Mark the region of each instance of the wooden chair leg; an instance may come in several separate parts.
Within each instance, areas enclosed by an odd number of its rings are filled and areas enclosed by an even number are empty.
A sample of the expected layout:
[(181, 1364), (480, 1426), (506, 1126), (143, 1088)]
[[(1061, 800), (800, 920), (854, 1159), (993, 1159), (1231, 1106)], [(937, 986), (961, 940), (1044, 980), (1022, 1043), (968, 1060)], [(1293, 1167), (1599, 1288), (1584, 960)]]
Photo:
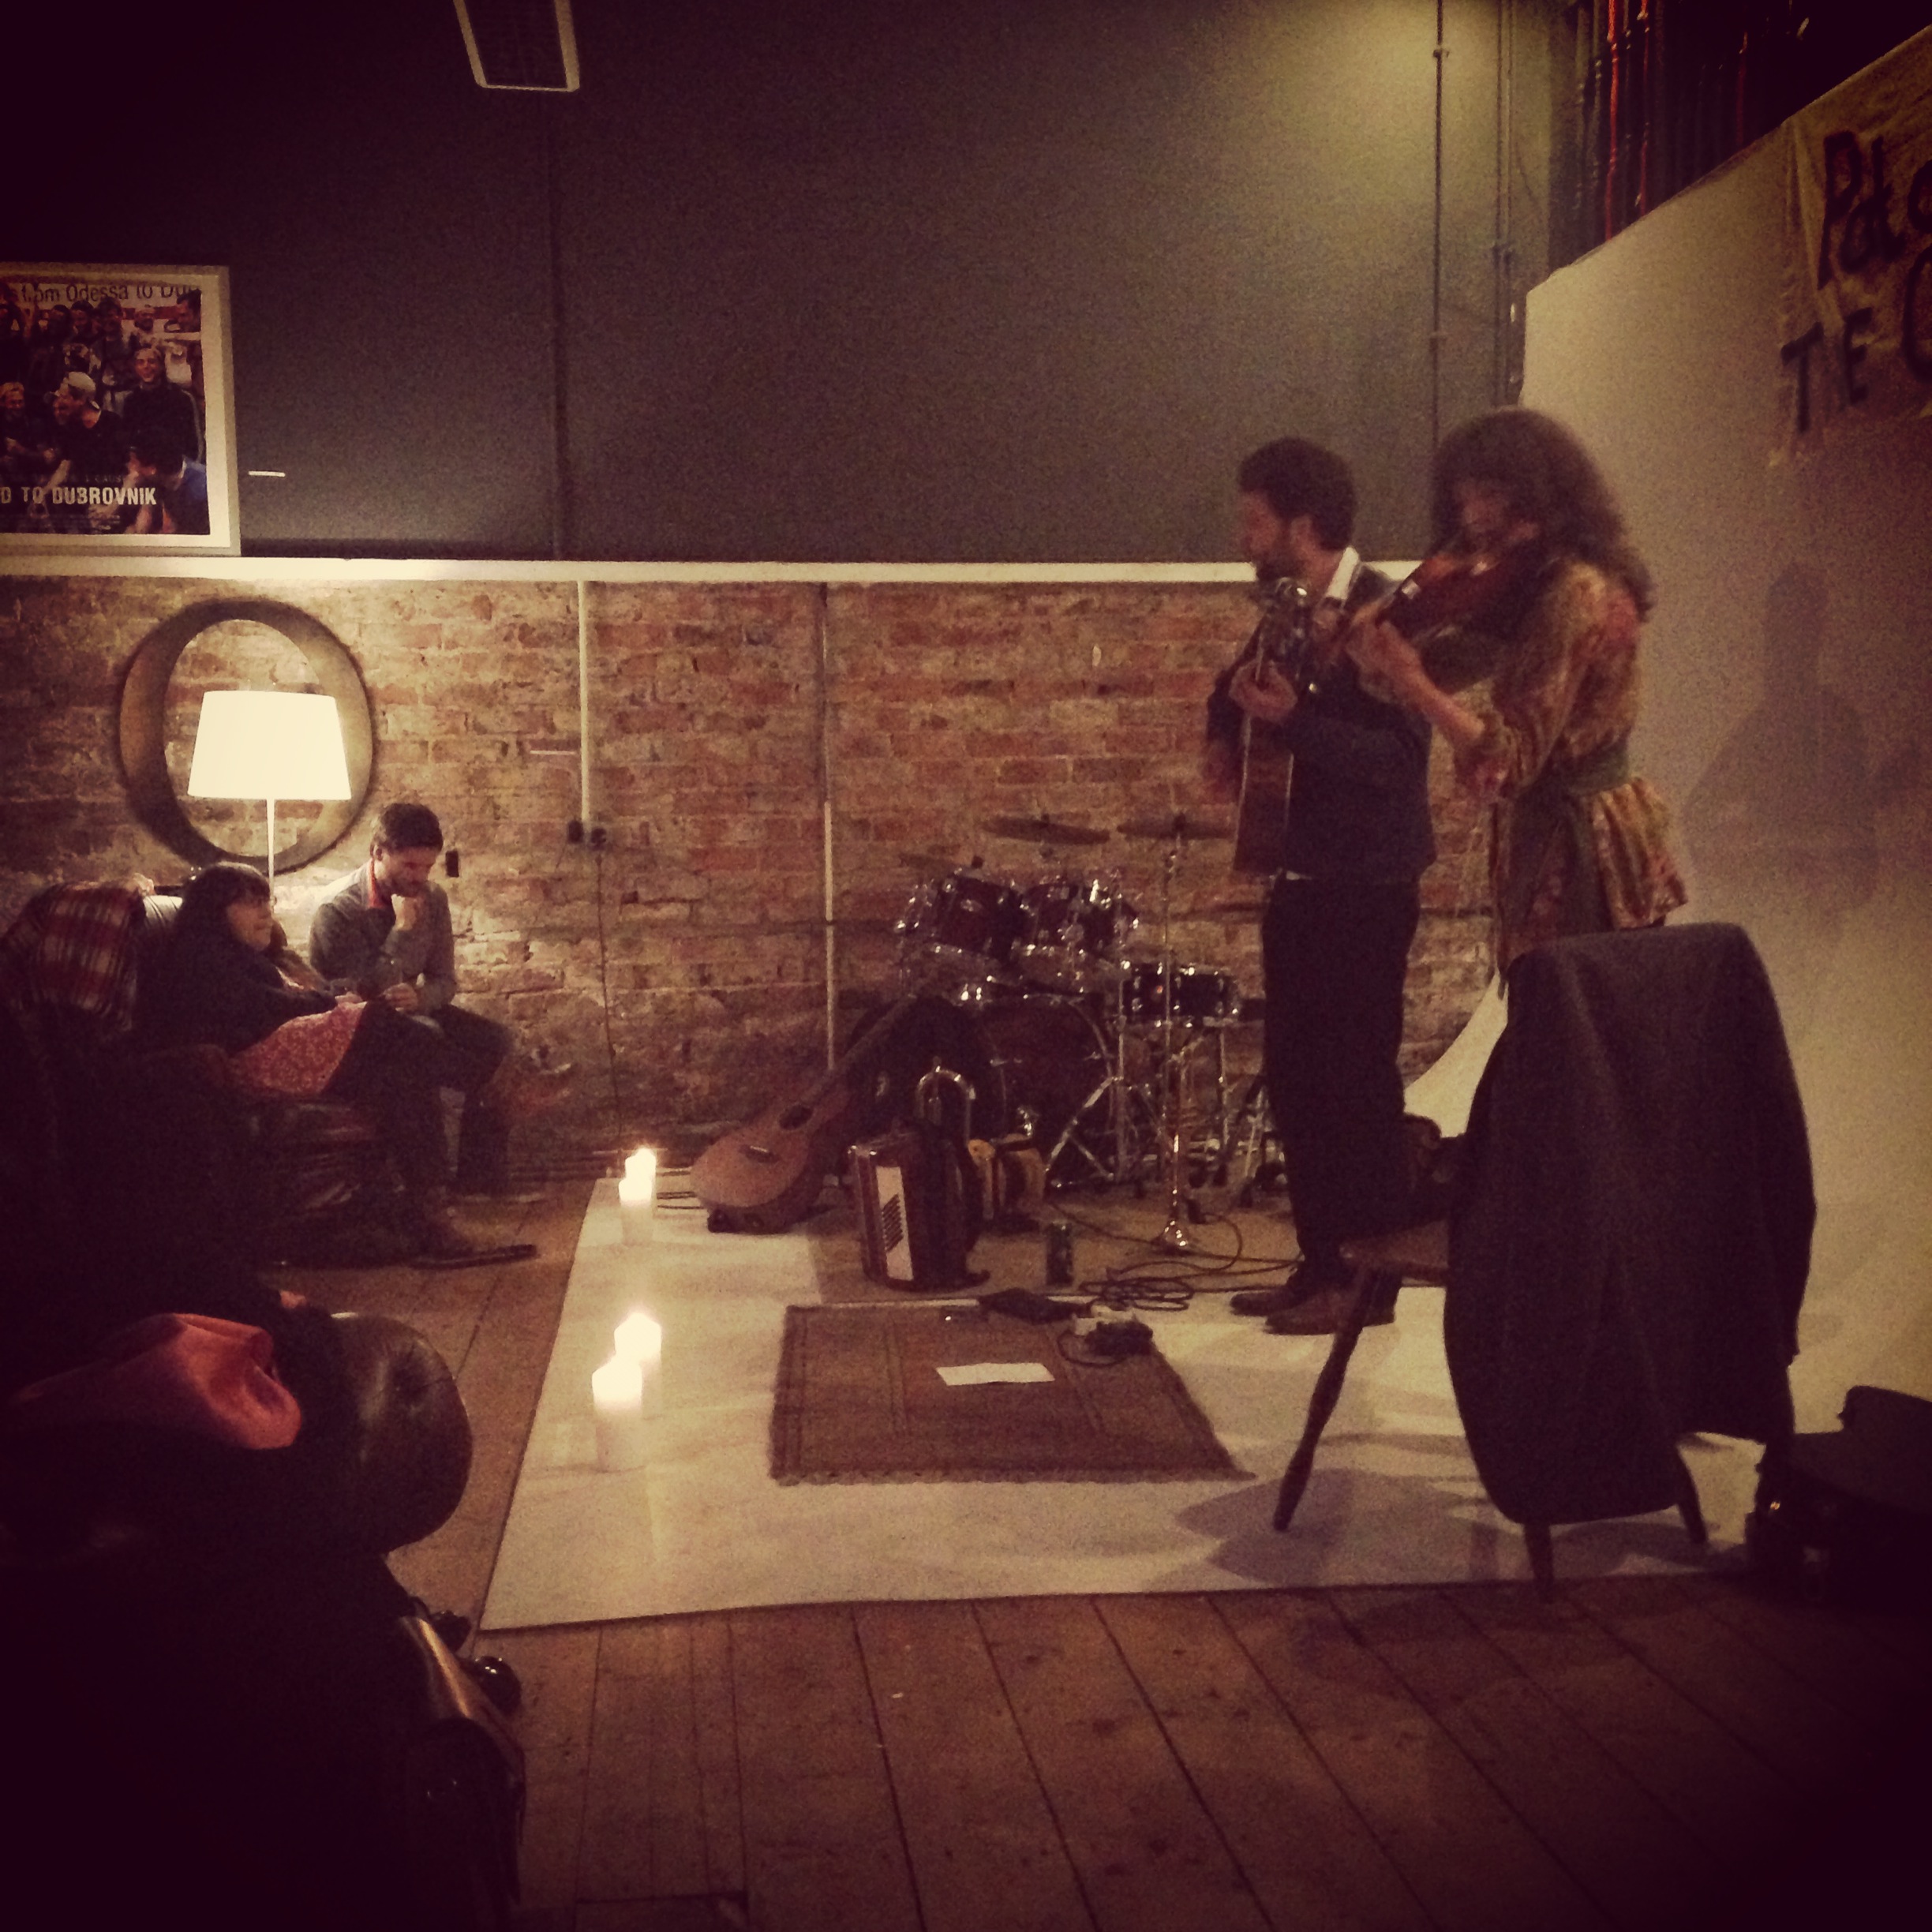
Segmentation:
[(1678, 1484), (1678, 1508), (1687, 1536), (1691, 1543), (1700, 1547), (1708, 1543), (1708, 1533), (1694, 1478), (1680, 1451), (1676, 1456)]
[(1555, 1574), (1553, 1551), (1550, 1525), (1542, 1523), (1528, 1523), (1522, 1526), (1534, 1583), (1538, 1596), (1547, 1601), (1555, 1595)]
[(1290, 1526), (1312, 1471), (1316, 1450), (1321, 1435), (1339, 1400), (1350, 1361), (1360, 1336), (1376, 1283), (1376, 1272), (1368, 1266), (1357, 1267), (1350, 1287), (1348, 1304), (1315, 1386), (1301, 1436), (1282, 1478), (1273, 1521), (1274, 1529), (1282, 1532)]

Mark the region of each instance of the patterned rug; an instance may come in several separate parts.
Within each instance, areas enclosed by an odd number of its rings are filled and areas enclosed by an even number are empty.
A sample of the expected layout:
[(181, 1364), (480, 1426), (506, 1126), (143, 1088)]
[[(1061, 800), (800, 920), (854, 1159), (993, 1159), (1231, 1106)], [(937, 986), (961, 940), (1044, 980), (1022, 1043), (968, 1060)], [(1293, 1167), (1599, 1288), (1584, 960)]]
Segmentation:
[(1112, 1359), (1098, 1355), (1067, 1327), (1023, 1321), (969, 1303), (940, 1305), (833, 1305), (788, 1308), (771, 1426), (771, 1471), (779, 1483), (936, 1481), (1125, 1481), (1241, 1475), (1174, 1369), (1155, 1350)]

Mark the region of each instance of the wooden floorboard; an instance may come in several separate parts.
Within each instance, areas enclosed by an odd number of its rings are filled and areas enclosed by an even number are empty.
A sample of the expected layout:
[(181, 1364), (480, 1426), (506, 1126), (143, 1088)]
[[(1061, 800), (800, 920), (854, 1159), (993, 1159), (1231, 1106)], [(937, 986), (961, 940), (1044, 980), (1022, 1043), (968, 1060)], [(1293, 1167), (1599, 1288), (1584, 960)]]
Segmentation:
[(1419, 1590), (1339, 1590), (1331, 1598), (1356, 1636), (1370, 1647), (1596, 1905), (1616, 1925), (1634, 1929), (1655, 1926), (1660, 1897), (1714, 1900), (1722, 1895), (1722, 1871), (1714, 1858), (1542, 1688), (1462, 1618), (1443, 1593)]
[(1488, 1932), (1498, 1925), (1600, 1929), (1610, 1923), (1446, 1731), (1349, 1625), (1325, 1593), (1255, 1593), (1218, 1597), (1222, 1614), (1422, 1902), (1433, 1923), (1449, 1932)]
[(1100, 1598), (1097, 1608), (1163, 1730), (1169, 1748), (1214, 1818), (1271, 1925), (1352, 1928), (1372, 1932), (1423, 1932), (1431, 1923), (1414, 1893), (1208, 1597), (1164, 1596)]
[(919, 1919), (912, 1875), (850, 1608), (812, 1605), (730, 1614), (732, 1674), (743, 1797), (747, 1889), (756, 1904), (757, 1923), (797, 1932), (919, 1932)]
[(1528, 1586), (1443, 1590), (1444, 1599), (1550, 1697), (1559, 1709), (1721, 1866), (1783, 1826), (1800, 1808), (1798, 1792), (1679, 1690), (1561, 1594), (1552, 1603), (1540, 1602)]
[[(806, 1606), (496, 1634), (482, 1641), (520, 1672), (529, 1784), (520, 1932), (1485, 1932), (1756, 1928), (1801, 1905), (1815, 1924), (1867, 1923), (1932, 1789), (1932, 1623), (1904, 1616), (1832, 1610), (1762, 1597), (1734, 1574), (1567, 1582), (1547, 1603), (1522, 1585)], [(455, 1273), (396, 1268), (285, 1276), (326, 1307), (373, 1309), (413, 1321), (451, 1361), (470, 1411), (477, 1447), (470, 1489), (449, 1524), (393, 1561), (398, 1575), (433, 1605), (476, 1616), (484, 1597), (557, 1321), (586, 1190), (578, 1184), (525, 1208), (477, 1210), (478, 1226), (539, 1242), (537, 1261)]]
[(1012, 1932), (1086, 1932), (1093, 1922), (1054, 1816), (971, 1605), (942, 1603), (884, 1603), (857, 1607), (855, 1623), (926, 1932), (975, 1932), (993, 1925)]
[(1267, 1926), (1267, 1918), (1213, 1818), (1170, 1749), (1138, 1684), (1091, 1599), (1061, 1597), (984, 1603), (978, 1607), (979, 1623), (1099, 1932), (1241, 1932)]

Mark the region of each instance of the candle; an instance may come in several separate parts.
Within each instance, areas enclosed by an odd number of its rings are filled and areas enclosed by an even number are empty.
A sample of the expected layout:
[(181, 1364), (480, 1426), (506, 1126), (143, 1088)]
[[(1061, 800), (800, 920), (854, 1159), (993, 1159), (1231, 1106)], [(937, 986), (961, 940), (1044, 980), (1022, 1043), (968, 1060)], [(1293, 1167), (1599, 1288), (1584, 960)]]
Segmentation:
[(639, 1468), (645, 1460), (643, 1372), (639, 1362), (619, 1357), (605, 1363), (592, 1375), (591, 1382), (598, 1467), (608, 1472)]
[(627, 1158), (618, 1189), (620, 1200), (627, 1206), (641, 1206), (649, 1210), (654, 1204), (657, 1158), (655, 1150), (647, 1148), (638, 1149)]
[(663, 1327), (642, 1310), (634, 1310), (616, 1328), (614, 1334), (614, 1361), (635, 1364), (640, 1372), (642, 1412), (647, 1416), (661, 1413), (661, 1372)]
[(625, 1241), (650, 1241), (655, 1199), (657, 1157), (653, 1148), (640, 1148), (627, 1157), (617, 1189)]

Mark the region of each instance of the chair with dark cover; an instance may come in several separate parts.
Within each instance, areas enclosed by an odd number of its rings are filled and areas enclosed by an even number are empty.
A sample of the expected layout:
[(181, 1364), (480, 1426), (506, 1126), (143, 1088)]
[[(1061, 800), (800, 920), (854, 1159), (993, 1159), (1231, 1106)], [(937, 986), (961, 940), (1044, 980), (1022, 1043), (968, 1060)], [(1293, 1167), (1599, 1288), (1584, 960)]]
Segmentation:
[(1479, 1474), (1500, 1511), (1526, 1527), (1533, 1567), (1546, 1589), (1552, 1576), (1549, 1527), (1679, 1508), (1694, 1540), (1703, 1526), (1679, 1439), (1702, 1431), (1778, 1445), (1794, 1427), (1788, 1383), (1815, 1211), (1804, 1116), (1777, 1009), (1760, 958), (1742, 930), (1726, 924), (1689, 925), (1556, 941), (1519, 957), (1507, 979), (1508, 1017), (1472, 1106), (1452, 1211), (1446, 1223), (1350, 1245), (1355, 1292), (1282, 1487), (1275, 1526), (1290, 1522), (1380, 1271), (1445, 1283), (1444, 1343), (1459, 1412)]

